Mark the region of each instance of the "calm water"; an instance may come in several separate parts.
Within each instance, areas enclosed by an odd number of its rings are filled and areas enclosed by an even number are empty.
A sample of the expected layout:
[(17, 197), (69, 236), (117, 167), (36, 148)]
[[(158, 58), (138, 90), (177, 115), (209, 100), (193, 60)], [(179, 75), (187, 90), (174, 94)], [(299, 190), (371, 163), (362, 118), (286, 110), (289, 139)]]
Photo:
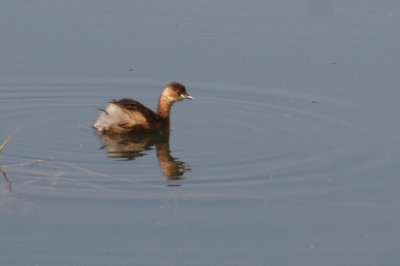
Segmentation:
[[(0, 155), (1, 168), (12, 184), (0, 175), (0, 265), (398, 265), (400, 243), (399, 180), (400, 158), (399, 78), (400, 8), (398, 1), (310, 1), (206, 1), (195, 3), (183, 1), (95, 1), (36, 2), (5, 1), (0, 4), (0, 111), (1, 115), (0, 144), (15, 130), (19, 130)], [(151, 135), (116, 138), (98, 136), (90, 127), (102, 107), (113, 98), (131, 97), (154, 109), (163, 85), (172, 80), (182, 81), (196, 100), (175, 103), (172, 113), (172, 130), (169, 135)]]

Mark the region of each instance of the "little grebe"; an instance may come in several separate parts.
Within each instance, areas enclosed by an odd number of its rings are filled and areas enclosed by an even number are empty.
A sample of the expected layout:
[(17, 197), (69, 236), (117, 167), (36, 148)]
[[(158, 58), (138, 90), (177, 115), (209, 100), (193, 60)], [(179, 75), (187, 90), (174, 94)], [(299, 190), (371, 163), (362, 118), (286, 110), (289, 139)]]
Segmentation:
[(173, 103), (184, 99), (193, 99), (193, 97), (187, 94), (186, 90), (184, 85), (177, 82), (172, 82), (166, 85), (159, 98), (157, 112), (154, 112), (142, 104), (134, 100), (130, 99), (112, 100), (106, 108), (107, 109), (100, 109), (102, 112), (92, 126), (101, 133), (114, 133), (118, 134), (129, 133), (152, 133), (166, 131), (170, 129), (170, 112)]

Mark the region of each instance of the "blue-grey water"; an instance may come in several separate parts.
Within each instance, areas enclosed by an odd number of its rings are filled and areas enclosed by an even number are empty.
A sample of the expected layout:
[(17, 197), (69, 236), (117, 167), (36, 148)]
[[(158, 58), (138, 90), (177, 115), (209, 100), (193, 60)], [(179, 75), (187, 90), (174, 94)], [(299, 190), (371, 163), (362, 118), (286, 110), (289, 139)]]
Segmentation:
[[(0, 265), (400, 265), (400, 232), (400, 120), (399, 116), (400, 52), (400, 2), (394, 0), (380, 1), (359, 0), (349, 1), (312, 0), (299, 1), (1, 1), (0, 6), (0, 145), (13, 131), (18, 130), (0, 154)], [(175, 103), (172, 113), (172, 129), (169, 135), (122, 138), (98, 136), (90, 126), (109, 100), (131, 97), (154, 109), (163, 86), (173, 80), (183, 82), (196, 100)]]

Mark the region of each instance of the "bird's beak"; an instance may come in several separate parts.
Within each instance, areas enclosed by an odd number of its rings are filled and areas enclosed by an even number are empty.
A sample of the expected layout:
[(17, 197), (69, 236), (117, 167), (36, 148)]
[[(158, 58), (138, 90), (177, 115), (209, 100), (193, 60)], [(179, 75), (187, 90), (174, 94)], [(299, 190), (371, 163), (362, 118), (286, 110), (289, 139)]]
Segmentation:
[(185, 99), (189, 99), (193, 100), (196, 98), (192, 97), (194, 96), (186, 95)]

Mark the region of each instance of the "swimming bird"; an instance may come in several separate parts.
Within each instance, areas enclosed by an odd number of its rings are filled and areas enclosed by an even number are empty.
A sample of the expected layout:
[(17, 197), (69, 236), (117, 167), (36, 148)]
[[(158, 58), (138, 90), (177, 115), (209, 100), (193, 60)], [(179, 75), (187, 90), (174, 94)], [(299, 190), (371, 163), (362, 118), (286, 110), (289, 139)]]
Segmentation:
[(104, 133), (122, 134), (127, 133), (153, 133), (162, 132), (170, 130), (170, 114), (173, 103), (186, 99), (193, 99), (195, 98), (187, 94), (185, 86), (183, 84), (176, 82), (171, 82), (166, 85), (160, 96), (156, 113), (139, 102), (131, 99), (112, 100), (105, 109), (102, 109), (100, 114), (92, 126), (99, 132)]

